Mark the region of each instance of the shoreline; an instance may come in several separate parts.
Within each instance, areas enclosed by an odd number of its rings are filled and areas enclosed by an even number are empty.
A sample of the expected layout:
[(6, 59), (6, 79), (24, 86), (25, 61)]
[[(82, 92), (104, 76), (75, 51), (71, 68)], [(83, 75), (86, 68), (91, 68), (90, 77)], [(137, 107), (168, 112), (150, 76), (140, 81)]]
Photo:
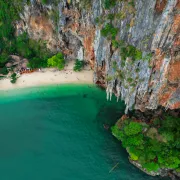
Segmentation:
[(54, 68), (45, 68), (38, 72), (34, 72), (29, 74), (23, 74), (18, 78), (16, 83), (14, 84), (13, 84), (10, 82), (10, 78), (8, 78), (0, 80), (0, 91), (4, 91), (16, 89), (26, 88), (30, 87), (34, 87), (50, 85), (69, 84), (93, 84), (93, 71), (88, 68), (90, 67), (86, 68), (80, 72), (74, 72), (73, 69), (73, 64), (68, 64), (64, 70), (60, 71)]

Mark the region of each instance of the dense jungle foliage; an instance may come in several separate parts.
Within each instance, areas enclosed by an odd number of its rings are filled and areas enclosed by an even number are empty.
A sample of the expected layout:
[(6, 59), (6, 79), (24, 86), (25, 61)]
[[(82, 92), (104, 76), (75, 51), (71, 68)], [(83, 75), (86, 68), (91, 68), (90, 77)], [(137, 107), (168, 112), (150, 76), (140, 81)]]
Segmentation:
[(9, 55), (18, 55), (29, 59), (29, 67), (34, 68), (47, 67), (47, 60), (53, 55), (47, 50), (45, 42), (32, 40), (28, 37), (27, 33), (24, 33), (16, 37), (15, 32), (14, 23), (19, 19), (19, 15), (22, 10), (23, 6), (23, 1), (21, 0), (0, 0), (0, 8), (1, 6), (0, 15), (0, 67), (0, 73), (5, 74), (6, 74), (6, 70), (5, 65), (9, 59)]
[(127, 149), (131, 160), (138, 161), (142, 166), (144, 168), (148, 171), (157, 171), (162, 168), (174, 169), (179, 172), (180, 170), (180, 118), (178, 118), (167, 115), (164, 119), (154, 119), (152, 123), (146, 124), (141, 122), (133, 121), (132, 119), (120, 120), (116, 125), (112, 127), (112, 132), (115, 137), (122, 142), (123, 147)]

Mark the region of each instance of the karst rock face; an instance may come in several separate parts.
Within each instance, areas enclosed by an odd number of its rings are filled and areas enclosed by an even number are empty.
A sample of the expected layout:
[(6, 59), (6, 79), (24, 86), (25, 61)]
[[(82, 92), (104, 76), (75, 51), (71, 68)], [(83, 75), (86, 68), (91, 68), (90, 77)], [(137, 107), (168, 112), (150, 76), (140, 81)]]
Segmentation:
[[(25, 3), (23, 12), (20, 14), (21, 20), (16, 23), (16, 35), (20, 34), (24, 31), (27, 31), (31, 39), (43, 40), (47, 42), (47, 47), (55, 52), (60, 51), (64, 53), (67, 59), (81, 59), (88, 61), (94, 71), (94, 82), (106, 87), (108, 99), (114, 92), (119, 98), (124, 100), (127, 106), (126, 110), (135, 108), (144, 111), (147, 109), (157, 109), (158, 106), (162, 106), (168, 109), (176, 109), (180, 108), (180, 0), (136, 0), (132, 1), (124, 0), (120, 1), (116, 0), (70, 0), (48, 1), (44, 4), (39, 0), (31, 0), (30, 3)], [(141, 58), (134, 60), (130, 57), (122, 58), (122, 46), (116, 43), (123, 42), (130, 47), (134, 47), (139, 50), (142, 54)], [(116, 31), (115, 35), (112, 39), (112, 35), (103, 36), (102, 31), (103, 27), (112, 34)], [(111, 24), (111, 29), (107, 29), (107, 24)]]

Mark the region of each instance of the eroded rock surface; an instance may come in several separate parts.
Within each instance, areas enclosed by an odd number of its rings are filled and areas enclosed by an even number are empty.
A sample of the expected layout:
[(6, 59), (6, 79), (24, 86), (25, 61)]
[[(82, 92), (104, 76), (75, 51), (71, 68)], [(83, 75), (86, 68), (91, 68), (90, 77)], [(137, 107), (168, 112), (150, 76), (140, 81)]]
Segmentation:
[[(53, 51), (61, 51), (65, 54), (67, 59), (82, 59), (88, 61), (95, 73), (94, 79), (95, 83), (107, 88), (107, 98), (110, 98), (113, 92), (120, 98), (124, 100), (127, 106), (126, 112), (134, 108), (143, 111), (147, 109), (157, 109), (160, 105), (166, 108), (175, 109), (180, 108), (180, 0), (134, 0), (132, 5), (130, 1), (117, 1), (115, 6), (105, 10), (103, 0), (81, 1), (69, 1), (63, 0), (58, 3), (51, 2), (44, 4), (37, 0), (33, 0), (29, 5), (25, 5), (24, 10), (21, 15), (21, 21), (16, 23), (17, 30), (17, 34), (27, 30), (30, 37), (34, 39), (41, 39), (47, 42), (47, 47)], [(122, 41), (129, 45), (133, 46), (142, 52), (142, 58), (134, 61), (128, 56), (124, 62), (121, 56), (121, 51), (119, 47), (113, 46), (113, 41)], [(110, 23), (119, 30), (114, 40), (111, 38), (102, 36), (101, 30), (108, 23)], [(116, 69), (112, 66), (116, 64)], [(149, 54), (152, 55), (147, 58)]]

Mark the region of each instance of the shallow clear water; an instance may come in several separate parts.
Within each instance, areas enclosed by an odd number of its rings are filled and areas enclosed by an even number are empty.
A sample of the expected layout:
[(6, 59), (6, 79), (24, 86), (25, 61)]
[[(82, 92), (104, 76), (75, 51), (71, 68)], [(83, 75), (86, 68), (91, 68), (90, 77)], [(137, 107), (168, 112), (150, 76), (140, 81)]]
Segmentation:
[[(115, 97), (112, 102), (107, 102), (105, 96), (105, 92), (91, 85), (64, 85), (62, 86), (55, 86), (0, 92), (0, 179), (3, 180), (137, 180), (154, 180), (162, 178), (150, 177), (143, 173), (128, 162), (128, 155), (119, 142), (111, 135), (110, 131), (104, 129), (103, 124), (113, 125), (117, 119), (123, 114), (124, 106), (122, 102), (116, 103)], [(118, 163), (120, 163), (112, 172), (111, 169)]]

